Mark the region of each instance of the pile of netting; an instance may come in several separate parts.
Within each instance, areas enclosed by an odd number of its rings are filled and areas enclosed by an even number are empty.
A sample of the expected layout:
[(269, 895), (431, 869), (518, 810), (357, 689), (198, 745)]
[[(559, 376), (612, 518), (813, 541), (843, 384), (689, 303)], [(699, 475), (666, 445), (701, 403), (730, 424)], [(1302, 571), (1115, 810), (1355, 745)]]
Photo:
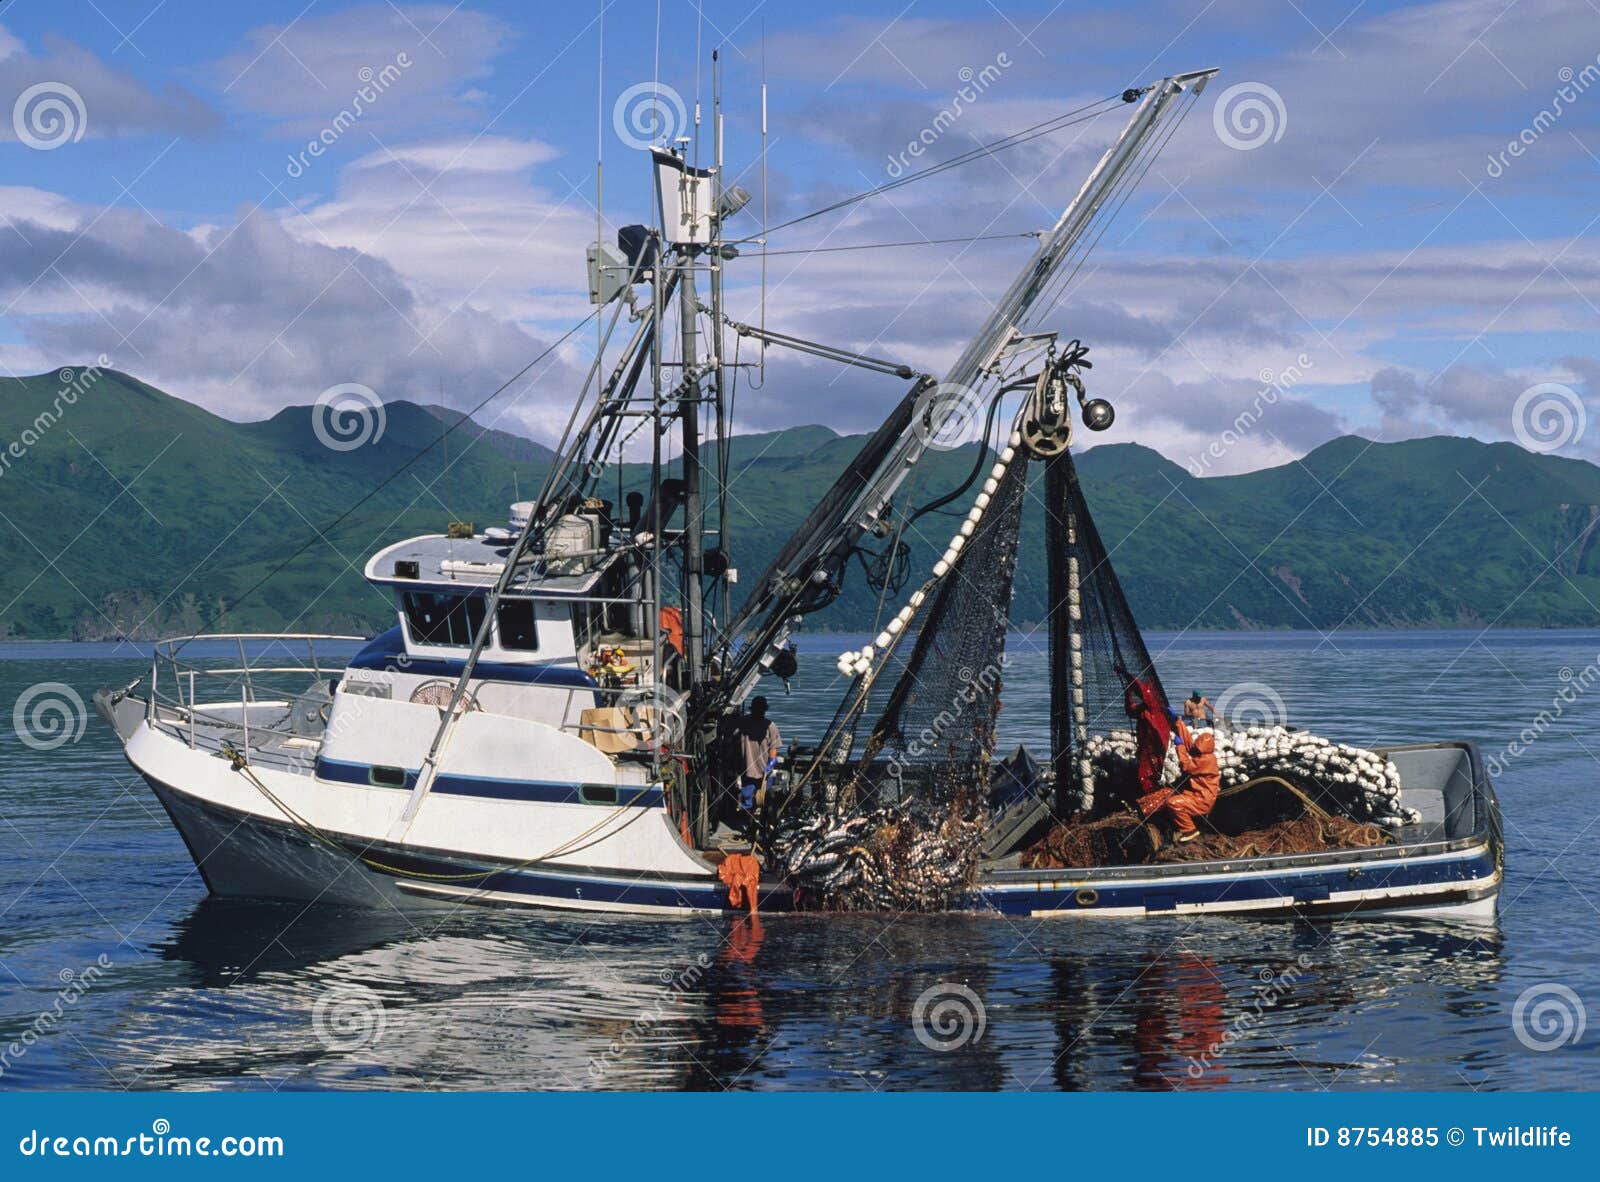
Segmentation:
[(1391, 843), (1393, 838), (1378, 826), (1333, 816), (1319, 816), (1308, 812), (1300, 817), (1274, 822), (1241, 834), (1221, 834), (1202, 830), (1200, 838), (1184, 844), (1174, 843), (1157, 824), (1140, 820), (1136, 815), (1124, 813), (1094, 821), (1076, 821), (1057, 826), (1022, 855), (1020, 865), (1026, 869), (1085, 868), (1199, 861), (1220, 861), (1321, 852), (1326, 850), (1368, 848)]
[[(1379, 753), (1278, 726), (1252, 726), (1230, 731), (1218, 728), (1214, 735), (1223, 789), (1267, 777), (1277, 777), (1294, 785), (1323, 810), (1335, 816), (1392, 828), (1421, 820), (1417, 812), (1400, 804), (1401, 777), (1395, 764)], [(1089, 797), (1100, 799), (1104, 808), (1129, 803), (1140, 794), (1136, 769), (1137, 743), (1133, 732), (1123, 729), (1092, 737), (1084, 746)], [(1161, 776), (1162, 784), (1173, 784), (1179, 776), (1176, 755), (1169, 749)]]
[(942, 911), (960, 906), (975, 884), (986, 814), (968, 809), (963, 797), (938, 814), (906, 805), (891, 805), (846, 817), (825, 813), (792, 818), (778, 826), (771, 844), (771, 863), (794, 890), (796, 907), (807, 910), (847, 911), (851, 910)]

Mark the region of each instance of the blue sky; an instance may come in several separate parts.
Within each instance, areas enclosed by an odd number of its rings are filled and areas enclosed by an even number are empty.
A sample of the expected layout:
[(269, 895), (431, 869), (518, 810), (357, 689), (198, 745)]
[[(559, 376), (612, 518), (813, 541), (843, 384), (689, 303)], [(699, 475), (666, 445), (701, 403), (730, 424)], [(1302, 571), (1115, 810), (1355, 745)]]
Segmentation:
[[(106, 354), (116, 366), (232, 418), (258, 418), (350, 381), (384, 395), (473, 405), (585, 312), (583, 249), (597, 229), (648, 218), (646, 175), (618, 101), (634, 87), (662, 88), (657, 113), (709, 103), (711, 50), (723, 59), (730, 167), (758, 197), (759, 83), (768, 81), (771, 140), (766, 192), (773, 221), (889, 179), (908, 143), (932, 138), (922, 161), (938, 159), (1162, 74), (1211, 65), (1222, 68), (1049, 324), (1094, 347), (1094, 386), (1120, 408), (1114, 432), (1219, 473), (1286, 461), (1345, 431), (1386, 439), (1445, 432), (1522, 441), (1594, 459), (1600, 434), (1583, 431), (1600, 369), (1596, 180), (1600, 177), (1600, 9), (1588, 0), (1456, 0), (1420, 5), (1233, 0), (1212, 3), (820, 2), (804, 5), (650, 2), (448, 5), (9, 0), (0, 9), (0, 210), (0, 368), (34, 373)], [(1122, 117), (1113, 115), (772, 237), (769, 265), (768, 323), (935, 370), (950, 360), (1027, 254), (1026, 239), (862, 252), (805, 249), (1026, 231), (1049, 225)], [(766, 386), (739, 403), (745, 430), (812, 421), (860, 431), (899, 394), (896, 382), (775, 356)], [(566, 413), (590, 344), (575, 340), (496, 407), (500, 426), (548, 437)], [(750, 259), (730, 272), (734, 316), (756, 315), (759, 268)], [(596, 210), (596, 157), (604, 158), (604, 210)], [(1215, 444), (1243, 412), (1251, 425)]]

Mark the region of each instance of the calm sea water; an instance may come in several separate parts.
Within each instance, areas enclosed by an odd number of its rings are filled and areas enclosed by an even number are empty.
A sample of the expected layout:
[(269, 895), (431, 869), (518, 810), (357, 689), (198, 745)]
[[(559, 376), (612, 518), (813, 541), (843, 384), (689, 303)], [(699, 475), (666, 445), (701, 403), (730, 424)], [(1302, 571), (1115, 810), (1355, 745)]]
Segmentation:
[[(1226, 919), (1077, 922), (962, 917), (775, 917), (756, 928), (744, 920), (641, 920), (469, 910), (441, 919), (209, 901), (179, 839), (97, 718), (55, 750), (35, 751), (12, 734), (10, 709), (39, 683), (65, 683), (87, 703), (97, 685), (130, 681), (146, 664), (129, 646), (0, 646), (0, 1083), (0, 1088), (779, 1089), (1535, 1089), (1600, 1087), (1596, 1031), (1562, 1039), (1583, 1009), (1600, 1010), (1600, 775), (1600, 686), (1591, 691), (1600, 632), (1434, 633), (1151, 636), (1169, 688), (1281, 698), (1293, 723), (1354, 743), (1468, 737), (1497, 755), (1527, 727), (1540, 732), (1496, 777), (1508, 829), (1507, 880), (1496, 926), (1351, 921), (1319, 925)], [(814, 738), (832, 707), (834, 653), (860, 639), (821, 637), (789, 697), (770, 694), (785, 734)], [(1040, 640), (1018, 637), (1006, 693), (1009, 739), (1044, 746), (1046, 693)]]

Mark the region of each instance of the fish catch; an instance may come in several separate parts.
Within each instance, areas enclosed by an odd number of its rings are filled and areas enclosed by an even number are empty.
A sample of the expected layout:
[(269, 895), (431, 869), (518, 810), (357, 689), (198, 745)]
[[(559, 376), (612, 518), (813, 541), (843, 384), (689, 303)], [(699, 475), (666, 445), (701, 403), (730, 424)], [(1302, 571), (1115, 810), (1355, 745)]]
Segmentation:
[(921, 809), (903, 803), (846, 816), (821, 810), (782, 821), (773, 837), (771, 855), (780, 875), (794, 885), (797, 903), (802, 909), (832, 911), (881, 910), (931, 912), (957, 908), (974, 885), (987, 814), (957, 801), (944, 810)]

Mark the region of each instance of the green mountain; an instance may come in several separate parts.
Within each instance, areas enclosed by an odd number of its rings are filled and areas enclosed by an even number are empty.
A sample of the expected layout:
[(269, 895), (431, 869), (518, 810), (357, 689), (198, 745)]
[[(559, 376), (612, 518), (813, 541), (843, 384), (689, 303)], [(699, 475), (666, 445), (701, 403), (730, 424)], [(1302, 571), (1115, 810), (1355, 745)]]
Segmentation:
[[(348, 451), (330, 450), (318, 437), (311, 407), (291, 407), (263, 422), (236, 424), (112, 370), (76, 389), (57, 374), (0, 381), (0, 635), (23, 639), (166, 635), (206, 629), (372, 632), (388, 619), (389, 603), (360, 577), (367, 556), (383, 544), (457, 520), (501, 524), (509, 501), (533, 494), (551, 456), (540, 444), (466, 420), (441, 439), (458, 414), (404, 402), (386, 404), (382, 436)], [(1599, 600), (1600, 469), (1586, 462), (1531, 454), (1513, 445), (1444, 437), (1381, 445), (1348, 436), (1319, 447), (1298, 463), (1237, 476), (1198, 479), (1146, 447), (1108, 444), (1082, 453), (1078, 463), (1101, 532), (1142, 625), (1153, 628), (1593, 625)], [(816, 425), (736, 438), (731, 448), (729, 546), (747, 589), (861, 441)], [(1025, 524), (1013, 619), (1039, 620), (1045, 605), (1042, 520), (1035, 497)], [(920, 504), (960, 484), (979, 458), (972, 447), (930, 456), (903, 497)], [(968, 500), (959, 497), (948, 512), (927, 515), (907, 534), (914, 578), (929, 567), (959, 522)], [(855, 564), (845, 594), (815, 624), (860, 630), (873, 619), (880, 598)], [(644, 471), (624, 471), (624, 490), (642, 485)]]

